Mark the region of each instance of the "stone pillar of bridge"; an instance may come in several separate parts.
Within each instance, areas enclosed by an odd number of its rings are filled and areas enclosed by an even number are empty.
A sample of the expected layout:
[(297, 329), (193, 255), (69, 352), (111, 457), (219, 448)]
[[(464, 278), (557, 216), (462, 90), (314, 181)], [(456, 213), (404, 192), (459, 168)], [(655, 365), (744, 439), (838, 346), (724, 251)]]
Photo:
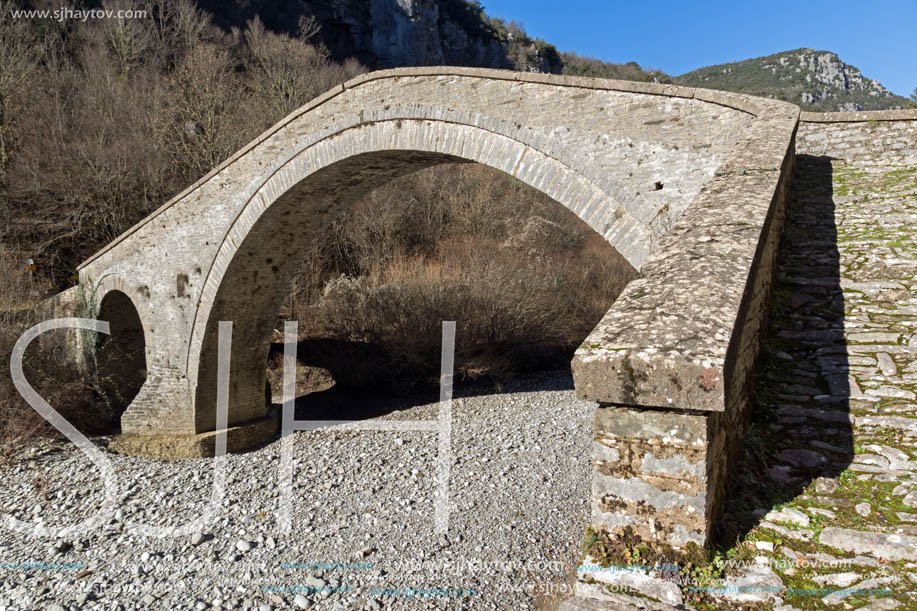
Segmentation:
[(572, 364), (578, 396), (596, 402), (593, 449), (592, 528), (612, 536), (627, 534), (682, 550), (694, 544), (706, 547), (717, 536), (732, 471), (740, 454), (743, 432), (751, 412), (751, 391), (759, 349), (766, 326), (768, 304), (794, 160), (793, 139), (797, 114), (777, 114), (754, 125), (731, 159), (703, 189), (694, 204), (641, 269), (642, 277), (629, 285), (579, 349)]
[(189, 376), (183, 360), (189, 351), (190, 333), (187, 329), (191, 300), (184, 291), (195, 279), (193, 275), (173, 292), (158, 300), (148, 299), (145, 291), (116, 276), (107, 276), (99, 284), (99, 292), (117, 288), (121, 293), (134, 295), (146, 339), (146, 369), (144, 383), (121, 417), (121, 433), (109, 445), (109, 449), (125, 454), (160, 459), (183, 459), (215, 456), (217, 436), (225, 433), (228, 452), (242, 451), (273, 439), (279, 430), (279, 420), (275, 415), (269, 416), (270, 398), (267, 392), (265, 367), (266, 347), (259, 344), (260, 351), (255, 354), (252, 341), (246, 341), (244, 322), (240, 320), (233, 331), (230, 355), (227, 427), (220, 429), (216, 414), (218, 320), (233, 320), (231, 313), (219, 312), (208, 337), (207, 366), (203, 376)]
[[(204, 424), (196, 422), (192, 387), (183, 370), (154, 367), (148, 373), (147, 379), (140, 391), (121, 418), (122, 434), (110, 442), (109, 449), (125, 454), (160, 459), (176, 459), (210, 457), (215, 455), (217, 435), (226, 434), (227, 452), (238, 452), (257, 446), (274, 438), (280, 429), (277, 414), (268, 414), (269, 403), (262, 377), (257, 399), (257, 416), (241, 422), (230, 420), (228, 428), (218, 430), (214, 413), (209, 414), (215, 419)], [(241, 417), (239, 384), (231, 379), (229, 401), (231, 406), (230, 413), (235, 419)], [(244, 383), (240, 388), (249, 388)]]
[(596, 408), (594, 420), (592, 510), (593, 529), (618, 534), (628, 529), (644, 540), (659, 541), (676, 548), (683, 548), (691, 542), (703, 547), (707, 542), (721, 507), (718, 497), (725, 491), (726, 435), (722, 413), (700, 413), (681, 410), (643, 408), (605, 405)]

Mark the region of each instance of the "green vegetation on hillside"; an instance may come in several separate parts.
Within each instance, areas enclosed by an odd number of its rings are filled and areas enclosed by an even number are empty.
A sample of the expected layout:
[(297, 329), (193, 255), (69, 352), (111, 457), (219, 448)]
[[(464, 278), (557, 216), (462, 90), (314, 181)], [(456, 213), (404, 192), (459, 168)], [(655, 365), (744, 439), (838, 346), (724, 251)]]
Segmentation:
[(911, 94), (904, 108), (917, 108), (917, 86)]
[(640, 67), (637, 63), (632, 61), (625, 64), (612, 63), (582, 56), (572, 52), (563, 52), (561, 56), (563, 63), (563, 74), (567, 75), (609, 79), (614, 79), (647, 82), (672, 83), (672, 78), (660, 70), (647, 70)]
[(905, 107), (907, 99), (892, 94), (879, 84), (863, 76), (857, 68), (843, 63), (834, 52), (798, 49), (742, 61), (705, 67), (674, 78), (677, 84), (745, 93), (788, 101), (810, 111), (875, 110)]

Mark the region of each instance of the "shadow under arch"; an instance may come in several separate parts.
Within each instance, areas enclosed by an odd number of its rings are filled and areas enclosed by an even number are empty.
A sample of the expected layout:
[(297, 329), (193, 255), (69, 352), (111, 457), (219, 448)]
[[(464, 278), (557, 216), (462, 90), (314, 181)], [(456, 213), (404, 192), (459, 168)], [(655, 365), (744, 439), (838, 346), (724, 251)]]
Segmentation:
[(120, 417), (137, 395), (146, 380), (146, 346), (144, 326), (139, 313), (129, 296), (120, 290), (113, 289), (106, 292), (100, 302), (97, 318), (109, 323), (110, 335), (99, 334), (96, 341), (95, 363), (98, 386), (97, 390), (112, 412), (115, 422), (120, 422)]
[[(230, 377), (229, 426), (264, 418), (269, 406), (265, 361), (269, 351), (271, 327), (287, 285), (311, 238), (326, 230), (335, 213), (351, 205), (364, 194), (392, 179), (442, 163), (480, 162), (519, 179), (563, 205), (598, 232), (637, 269), (652, 241), (647, 229), (592, 182), (555, 159), (521, 143), (472, 126), (443, 124), (443, 138), (421, 137), (433, 150), (417, 150), (409, 138), (404, 143), (384, 134), (397, 130), (410, 131), (409, 120), (387, 122), (397, 125), (365, 125), (342, 132), (333, 142), (323, 141), (324, 150), (304, 149), (271, 175), (254, 194), (227, 233), (211, 269), (207, 273), (193, 328), (188, 357), (188, 379), (193, 383), (195, 429), (200, 432), (212, 429), (215, 413), (217, 323), (221, 320), (234, 320)], [(455, 144), (477, 132), (487, 133), (491, 146)], [(437, 150), (459, 149), (463, 157)]]

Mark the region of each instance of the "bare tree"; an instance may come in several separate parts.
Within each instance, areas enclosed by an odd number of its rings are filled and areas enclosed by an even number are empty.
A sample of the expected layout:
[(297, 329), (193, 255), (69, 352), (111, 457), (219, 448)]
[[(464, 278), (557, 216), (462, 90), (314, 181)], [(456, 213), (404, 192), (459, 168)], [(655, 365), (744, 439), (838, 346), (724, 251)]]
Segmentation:
[(0, 0), (0, 29), (3, 33), (3, 40), (0, 46), (0, 124), (0, 238), (5, 238), (9, 231), (10, 211), (7, 189), (8, 181), (7, 175), (11, 152), (17, 146), (17, 118), (21, 115), (28, 103), (30, 83), (30, 78), (36, 70), (40, 57), (36, 52), (40, 48), (26, 21), (12, 18), (12, 3), (5, 0)]
[(235, 71), (236, 62), (226, 48), (210, 43), (201, 43), (191, 50), (177, 67), (171, 79), (171, 96), (167, 121), (166, 144), (175, 163), (185, 165), (196, 178), (213, 168), (243, 145), (246, 138), (253, 135), (237, 128), (245, 124), (240, 114), (242, 85)]
[[(113, 17), (101, 20), (106, 36), (106, 43), (117, 61), (120, 74), (125, 75), (141, 62), (151, 46), (152, 34), (150, 30), (143, 25), (143, 20), (123, 17)], [(121, 11), (134, 10), (138, 8), (138, 4), (130, 0), (108, 0), (103, 3), (103, 8), (111, 11), (117, 15)]]

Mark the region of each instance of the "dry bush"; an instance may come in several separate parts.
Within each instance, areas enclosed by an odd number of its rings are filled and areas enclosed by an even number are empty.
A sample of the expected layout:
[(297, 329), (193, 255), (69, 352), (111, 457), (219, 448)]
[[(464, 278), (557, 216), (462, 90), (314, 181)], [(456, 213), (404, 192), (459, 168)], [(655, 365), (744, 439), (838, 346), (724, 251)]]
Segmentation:
[[(8, 368), (14, 345), (24, 331), (42, 320), (35, 309), (36, 303), (31, 295), (35, 285), (29, 278), (21, 257), (0, 244), (0, 361), (4, 364), (5, 372), (0, 377), (0, 459), (8, 459), (38, 437), (56, 434), (56, 430), (35, 411), (22, 397), (14, 385)], [(113, 416), (105, 406), (97, 402), (88, 382), (74, 366), (67, 364), (60, 344), (36, 339), (31, 343), (24, 356), (23, 365), (26, 378), (35, 391), (57, 411), (81, 431), (88, 433), (96, 433), (110, 430), (113, 424)]]
[(238, 150), (245, 142), (238, 131), (231, 128), (239, 124), (243, 117), (241, 110), (242, 95), (236, 73), (236, 60), (225, 47), (215, 44), (203, 44), (193, 48), (177, 67), (171, 79), (167, 118), (168, 131), (164, 140), (174, 163), (184, 163), (193, 175), (202, 175)]
[(349, 79), (366, 70), (359, 63), (351, 59), (339, 64), (329, 60), (330, 53), (321, 46), (312, 45), (309, 41), (318, 31), (315, 21), (302, 19), (299, 26), (299, 37), (293, 38), (268, 32), (256, 17), (248, 26), (244, 34), (245, 68), (250, 77), (251, 101), (258, 105), (251, 109), (262, 116), (274, 118), (263, 126), (266, 127), (338, 84)]
[(152, 0), (146, 0), (141, 7), (153, 18), (147, 21), (150, 29), (153, 48), (157, 55), (156, 63), (164, 68), (174, 65), (175, 59), (183, 57), (203, 41), (214, 36), (215, 31), (211, 24), (210, 16), (199, 9), (192, 0), (175, 0), (165, 3), (159, 3)]
[(566, 75), (582, 76), (607, 79), (618, 79), (636, 81), (668, 83), (672, 83), (672, 78), (658, 69), (643, 69), (635, 62), (629, 62), (622, 64), (607, 62), (592, 58), (581, 56), (573, 52), (563, 52), (561, 56), (563, 67), (562, 73)]
[(292, 316), (300, 321), (307, 362), (329, 368), (338, 384), (355, 387), (384, 387), (401, 392), (439, 379), (442, 320), (456, 320), (456, 373), (464, 377), (504, 380), (522, 372), (566, 365), (576, 348), (636, 273), (613, 248), (566, 209), (547, 197), (498, 172), (480, 166), (452, 165), (429, 169), (394, 181), (370, 194), (343, 217), (307, 259), (295, 284)]
[(32, 89), (30, 77), (35, 71), (41, 58), (39, 54), (40, 46), (34, 33), (23, 20), (13, 19), (11, 12), (14, 6), (11, 2), (0, 0), (0, 29), (3, 39), (0, 45), (0, 82), (0, 239), (8, 240), (11, 232), (11, 210), (8, 199), (8, 169), (12, 152), (18, 148), (23, 134), (18, 126), (21, 117), (28, 107)]
[(106, 7), (145, 9), (152, 19), (105, 19), (61, 24), (52, 20), (10, 20), (5, 2), (0, 79), (0, 218), (4, 240), (35, 257), (60, 288), (69, 284), (76, 265), (214, 167), (285, 115), (323, 91), (365, 70), (353, 61), (339, 64), (329, 60), (326, 51), (308, 43), (315, 26), (304, 22), (300, 39), (267, 32), (256, 22), (249, 25), (244, 36), (223, 33), (189, 0), (164, 3), (119, 1), (106, 3)]
[[(144, 25), (142, 19), (114, 18), (102, 19), (100, 25), (104, 35), (104, 40), (117, 66), (119, 74), (126, 75), (143, 63), (144, 58), (151, 50), (154, 43), (154, 36), (150, 28)], [(126, 0), (109, 0), (102, 2), (103, 9), (116, 13), (120, 10), (126, 11), (139, 8), (137, 3)]]

